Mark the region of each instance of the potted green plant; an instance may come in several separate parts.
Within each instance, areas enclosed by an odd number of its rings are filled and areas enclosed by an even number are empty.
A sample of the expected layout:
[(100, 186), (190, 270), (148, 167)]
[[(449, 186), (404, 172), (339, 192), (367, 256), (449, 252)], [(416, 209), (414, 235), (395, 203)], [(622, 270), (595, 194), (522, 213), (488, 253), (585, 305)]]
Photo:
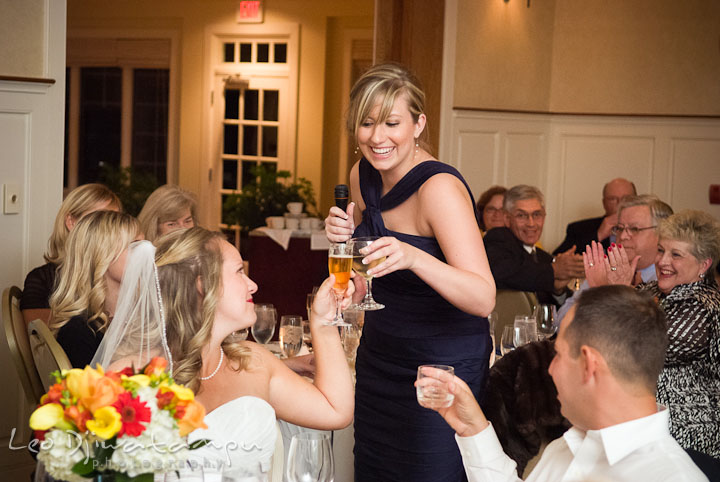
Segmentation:
[(283, 170), (277, 171), (261, 165), (254, 168), (252, 172), (255, 180), (243, 187), (242, 192), (228, 196), (223, 204), (223, 213), (222, 218), (224, 223), (231, 226), (240, 226), (241, 232), (246, 233), (253, 229), (265, 225), (266, 218), (270, 216), (282, 216), (286, 211), (287, 202), (303, 202), (307, 213), (311, 216), (317, 216), (317, 208), (313, 186), (310, 181), (302, 177), (293, 182), (290, 181), (291, 173)]

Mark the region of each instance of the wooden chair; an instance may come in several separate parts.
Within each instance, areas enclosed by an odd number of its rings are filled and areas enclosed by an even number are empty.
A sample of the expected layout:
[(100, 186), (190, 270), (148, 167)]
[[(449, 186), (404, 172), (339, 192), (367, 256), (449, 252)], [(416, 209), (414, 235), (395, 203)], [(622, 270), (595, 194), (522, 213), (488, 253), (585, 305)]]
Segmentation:
[(66, 354), (55, 338), (46, 324), (41, 319), (36, 319), (31, 322), (27, 328), (32, 354), (34, 361), (34, 368), (46, 391), (54, 382), (50, 375), (53, 372), (57, 370), (68, 370), (73, 367)]
[(16, 286), (12, 286), (3, 290), (2, 303), (2, 315), (5, 334), (10, 354), (25, 394), (30, 405), (37, 405), (44, 393), (43, 386), (34, 364), (31, 347), (26, 325), (19, 307), (19, 301), (22, 295), (22, 290)]
[(539, 304), (535, 293), (503, 289), (499, 289), (496, 293), (496, 305), (494, 311), (496, 311), (499, 319), (496, 321), (495, 332), (495, 342), (498, 346), (501, 341), (503, 330), (505, 326), (513, 326), (515, 315), (532, 315), (535, 307)]

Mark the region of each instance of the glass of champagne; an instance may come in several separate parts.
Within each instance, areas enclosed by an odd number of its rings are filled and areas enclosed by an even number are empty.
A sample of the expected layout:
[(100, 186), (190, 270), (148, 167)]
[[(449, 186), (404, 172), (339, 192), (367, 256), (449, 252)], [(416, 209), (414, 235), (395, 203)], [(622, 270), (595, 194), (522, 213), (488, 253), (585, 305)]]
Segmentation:
[(251, 330), (253, 337), (257, 343), (265, 345), (272, 339), (275, 331), (277, 316), (276, 310), (272, 304), (257, 304), (255, 307), (255, 311), (257, 318), (255, 324), (251, 326)]
[(336, 301), (336, 310), (334, 319), (328, 324), (335, 326), (346, 326), (341, 313), (341, 306), (344, 294), (348, 287), (353, 263), (353, 243), (352, 240), (345, 243), (332, 243), (329, 249), (328, 265), (329, 273), (335, 275), (335, 282), (333, 288)]
[(353, 244), (353, 270), (364, 278), (366, 282), (366, 293), (362, 303), (356, 308), (366, 311), (372, 311), (382, 309), (386, 306), (375, 301), (372, 295), (372, 283), (373, 275), (369, 275), (367, 271), (385, 261), (385, 257), (372, 261), (368, 264), (363, 264), (362, 260), (365, 256), (360, 251), (364, 248), (368, 247), (371, 243), (380, 237), (358, 237), (351, 240)]
[(285, 475), (288, 482), (304, 482), (308, 481), (329, 482), (334, 481), (334, 460), (329, 433), (314, 431), (310, 432), (303, 432), (293, 435), (288, 452)]
[(302, 316), (298, 315), (284, 315), (281, 317), (279, 337), (281, 349), (285, 357), (289, 358), (298, 354), (302, 347), (303, 341)]

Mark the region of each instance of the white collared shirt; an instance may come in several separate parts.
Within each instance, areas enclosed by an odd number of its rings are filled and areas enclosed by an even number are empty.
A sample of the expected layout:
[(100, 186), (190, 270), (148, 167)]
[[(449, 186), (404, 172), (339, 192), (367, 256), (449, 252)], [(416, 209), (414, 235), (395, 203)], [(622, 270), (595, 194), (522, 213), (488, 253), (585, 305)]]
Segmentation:
[[(652, 415), (599, 430), (583, 431), (573, 427), (560, 438), (550, 443), (544, 451), (541, 459), (526, 481), (530, 482), (611, 481), (670, 481), (677, 482), (708, 480), (687, 454), (670, 435), (668, 428), (668, 411), (660, 406), (659, 411)], [(490, 481), (519, 481), (515, 469), (515, 462), (504, 453), (493, 428), (491, 426), (471, 437), (456, 437), (469, 482)]]

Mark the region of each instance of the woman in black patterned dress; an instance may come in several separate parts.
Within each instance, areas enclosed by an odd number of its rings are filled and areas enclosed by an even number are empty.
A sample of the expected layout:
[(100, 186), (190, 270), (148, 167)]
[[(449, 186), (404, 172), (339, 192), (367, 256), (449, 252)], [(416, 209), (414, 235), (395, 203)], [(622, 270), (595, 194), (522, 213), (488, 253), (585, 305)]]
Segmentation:
[(713, 272), (720, 256), (720, 223), (707, 213), (696, 211), (683, 211), (663, 220), (658, 227), (659, 241), (655, 264), (658, 280), (639, 286), (638, 289), (653, 293), (667, 316), (669, 341), (664, 368), (659, 377), (657, 401), (670, 409), (670, 432), (682, 447), (696, 450), (715, 457), (720, 457), (720, 294)]

